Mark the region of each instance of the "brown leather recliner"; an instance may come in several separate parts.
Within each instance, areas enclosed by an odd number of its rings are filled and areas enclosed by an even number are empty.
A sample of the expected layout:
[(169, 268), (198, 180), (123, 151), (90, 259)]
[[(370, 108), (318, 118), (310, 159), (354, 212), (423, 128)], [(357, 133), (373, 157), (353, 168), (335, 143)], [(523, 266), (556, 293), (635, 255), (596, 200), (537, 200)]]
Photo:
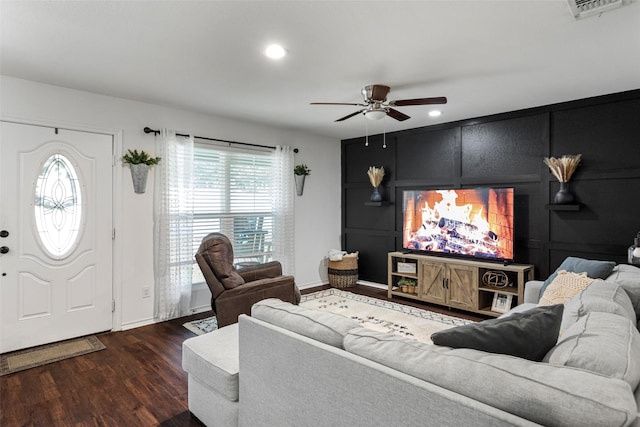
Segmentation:
[(276, 298), (296, 304), (300, 302), (301, 294), (295, 283), (293, 276), (283, 276), (280, 262), (274, 261), (236, 270), (233, 263), (234, 259), (231, 241), (222, 233), (211, 233), (204, 237), (195, 257), (209, 287), (212, 295), (211, 306), (217, 317), (218, 328), (236, 323), (240, 314), (250, 314), (252, 305), (264, 299), (271, 298)]

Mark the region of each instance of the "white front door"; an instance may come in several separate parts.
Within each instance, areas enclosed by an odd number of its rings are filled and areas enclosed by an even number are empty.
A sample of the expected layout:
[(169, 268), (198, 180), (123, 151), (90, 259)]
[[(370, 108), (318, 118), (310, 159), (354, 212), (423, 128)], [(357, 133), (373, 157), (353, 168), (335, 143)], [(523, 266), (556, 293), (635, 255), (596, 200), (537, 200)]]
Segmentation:
[(2, 121), (0, 128), (0, 353), (67, 339), (112, 329), (112, 136), (108, 135), (12, 123)]

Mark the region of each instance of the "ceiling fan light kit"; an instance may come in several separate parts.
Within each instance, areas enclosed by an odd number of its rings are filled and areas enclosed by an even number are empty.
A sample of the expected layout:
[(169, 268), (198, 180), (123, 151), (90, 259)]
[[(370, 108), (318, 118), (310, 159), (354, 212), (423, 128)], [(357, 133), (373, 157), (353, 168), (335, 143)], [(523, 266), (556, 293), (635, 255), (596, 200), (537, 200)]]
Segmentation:
[(378, 120), (382, 119), (387, 115), (387, 111), (384, 109), (371, 109), (367, 110), (363, 113), (367, 119), (374, 120)]

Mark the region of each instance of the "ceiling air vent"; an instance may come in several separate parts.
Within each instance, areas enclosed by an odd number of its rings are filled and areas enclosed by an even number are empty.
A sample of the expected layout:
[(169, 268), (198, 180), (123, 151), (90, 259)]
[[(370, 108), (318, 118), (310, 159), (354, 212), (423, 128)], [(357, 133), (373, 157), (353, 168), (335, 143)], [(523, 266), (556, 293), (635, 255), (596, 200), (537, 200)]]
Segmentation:
[(609, 10), (623, 5), (623, 0), (567, 0), (572, 13), (575, 19), (578, 19), (602, 13)]

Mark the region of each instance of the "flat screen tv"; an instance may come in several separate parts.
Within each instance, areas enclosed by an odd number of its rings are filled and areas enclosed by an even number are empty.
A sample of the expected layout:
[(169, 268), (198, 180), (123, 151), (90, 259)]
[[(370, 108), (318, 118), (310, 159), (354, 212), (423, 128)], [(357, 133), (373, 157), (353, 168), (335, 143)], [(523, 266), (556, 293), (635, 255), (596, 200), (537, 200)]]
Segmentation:
[(403, 190), (403, 249), (413, 251), (497, 260), (514, 260), (514, 188), (473, 188), (475, 189)]

